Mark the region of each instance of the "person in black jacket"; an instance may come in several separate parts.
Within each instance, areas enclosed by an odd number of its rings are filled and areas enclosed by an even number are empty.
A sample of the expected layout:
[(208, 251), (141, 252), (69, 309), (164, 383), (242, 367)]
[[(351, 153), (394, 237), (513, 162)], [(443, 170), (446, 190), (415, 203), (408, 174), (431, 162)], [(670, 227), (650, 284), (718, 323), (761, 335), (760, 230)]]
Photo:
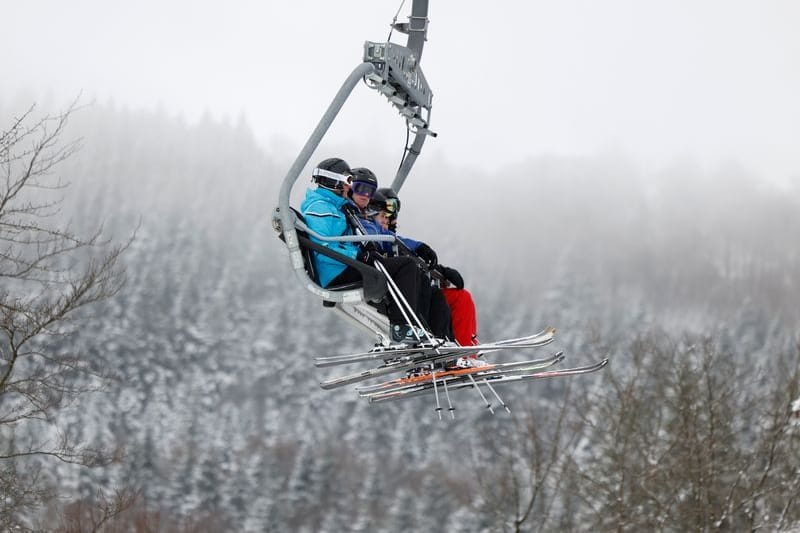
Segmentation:
[[(427, 261), (431, 262), (440, 275), (441, 293), (446, 301), (450, 311), (453, 338), (462, 346), (478, 345), (477, 332), (477, 317), (474, 301), (470, 292), (464, 288), (464, 279), (456, 269), (439, 264), (437, 254), (426, 244), (401, 237), (402, 242), (408, 242), (408, 247)], [(373, 197), (380, 200), (372, 203), (372, 209), (375, 221), (388, 231), (396, 233), (398, 217), (401, 203), (397, 194), (390, 188), (379, 188)]]

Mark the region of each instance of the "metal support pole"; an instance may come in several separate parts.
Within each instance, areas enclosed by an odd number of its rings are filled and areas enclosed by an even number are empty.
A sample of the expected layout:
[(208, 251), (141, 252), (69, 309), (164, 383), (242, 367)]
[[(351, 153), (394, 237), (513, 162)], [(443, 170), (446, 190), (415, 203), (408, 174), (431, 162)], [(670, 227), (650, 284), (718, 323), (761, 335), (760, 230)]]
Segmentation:
[(407, 151), (403, 160), (402, 164), (398, 170), (392, 184), (392, 189), (398, 194), (418, 156), (421, 151), (427, 135), (423, 133), (417, 133), (411, 147)]
[[(420, 64), (424, 45), (427, 38), (427, 32), (429, 0), (413, 0), (411, 15), (409, 19), (407, 47), (416, 54), (417, 64)], [(392, 183), (392, 188), (395, 192), (399, 193), (410, 171), (422, 149), (422, 147), (425, 141), (426, 133), (417, 133), (412, 145), (404, 156), (403, 161)]]

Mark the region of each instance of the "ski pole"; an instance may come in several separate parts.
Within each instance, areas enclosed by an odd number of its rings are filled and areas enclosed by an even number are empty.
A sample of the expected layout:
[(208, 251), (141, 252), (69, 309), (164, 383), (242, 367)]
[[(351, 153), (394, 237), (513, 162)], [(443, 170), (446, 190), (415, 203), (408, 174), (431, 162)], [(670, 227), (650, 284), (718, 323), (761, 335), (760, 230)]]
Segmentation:
[(446, 378), (443, 378), (442, 381), (443, 384), (448, 405), (448, 409), (453, 420), (455, 419), (455, 413), (454, 415), (455, 408), (452, 404), (450, 399), (448, 387)]
[(495, 414), (491, 404), (480, 389), (477, 382), (476, 382), (471, 374), (467, 374), (475, 389), (476, 389), (486, 406), (493, 415)]
[[(411, 325), (415, 324), (419, 329), (423, 331), (429, 342), (433, 345), (434, 341), (413, 310), (383, 264), (376, 260), (374, 263), (375, 267), (386, 277), (390, 291), (390, 296), (394, 299), (407, 323)], [(356, 215), (348, 211), (346, 214), (355, 230), (362, 236), (367, 236), (366, 231)], [(413, 336), (420, 342), (423, 342), (416, 329)], [(406, 308), (413, 319), (413, 323), (402, 307)], [(437, 348), (435, 353), (439, 353)]]
[[(412, 309), (383, 264), (378, 261), (374, 261), (375, 266), (383, 273), (386, 278), (389, 285), (393, 289), (396, 294), (392, 294), (392, 296), (398, 304), (404, 317), (410, 325), (412, 323), (401, 307), (405, 305), (419, 330), (423, 331), (424, 335), (431, 344), (435, 345), (434, 341), (427, 330), (423, 325)], [(414, 335), (417, 340), (421, 342), (422, 340), (415, 329)], [(433, 348), (438, 355), (438, 347)], [(402, 301), (402, 306), (400, 304)]]
[(483, 381), (489, 389), (494, 395), (500, 403), (503, 408), (510, 414), (511, 412), (510, 408), (508, 407), (496, 391), (486, 379), (483, 380)]
[(439, 398), (437, 385), (436, 378), (436, 372), (432, 368), (432, 379), (435, 397), (436, 406), (435, 410), (437, 413), (440, 421), (442, 420), (441, 407)]
[[(404, 319), (408, 324), (412, 324), (409, 314), (410, 312), (413, 316), (413, 312), (405, 301), (401, 293), (386, 269), (379, 261), (374, 261), (374, 264), (378, 269), (386, 278), (388, 282), (387, 287), (390, 297), (394, 300)], [(419, 338), (415, 330), (415, 336), (419, 341)]]

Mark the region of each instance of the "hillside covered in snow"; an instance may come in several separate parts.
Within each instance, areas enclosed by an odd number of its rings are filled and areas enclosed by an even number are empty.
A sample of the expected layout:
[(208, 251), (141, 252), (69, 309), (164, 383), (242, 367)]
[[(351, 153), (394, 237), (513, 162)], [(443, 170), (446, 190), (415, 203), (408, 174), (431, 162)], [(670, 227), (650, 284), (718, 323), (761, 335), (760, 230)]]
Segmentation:
[[(78, 111), (67, 135), (82, 138), (82, 149), (57, 169), (66, 183), (63, 217), (79, 229), (103, 223), (106, 234), (120, 240), (136, 234), (123, 259), (128, 281), (120, 295), (85, 314), (79, 333), (47, 349), (75, 350), (115, 377), (102, 391), (85, 395), (55, 416), (57, 427), (78, 440), (121, 452), (113, 466), (91, 469), (47, 462), (44, 477), (61, 497), (27, 516), (44, 525), (67, 503), (96, 497), (97, 491), (132, 487), (141, 497), (106, 530), (144, 524), (158, 531), (498, 531), (697, 530), (716, 525), (731, 530), (786, 527), (800, 518), (800, 456), (790, 406), (800, 396), (798, 370), (800, 190), (772, 187), (738, 166), (704, 170), (688, 160), (655, 171), (636, 168), (619, 158), (542, 156), (482, 174), (434, 158), (422, 158), (402, 192), (401, 233), (429, 243), (444, 264), (459, 268), (478, 305), (479, 334), (484, 341), (533, 333), (550, 324), (558, 330), (558, 341), (539, 353), (563, 349), (570, 366), (609, 356), (612, 364), (601, 374), (504, 387), (502, 391), (514, 413), (491, 416), (473, 391), (458, 393), (456, 421), (438, 421), (430, 397), (370, 407), (349, 389), (322, 391), (317, 383), (341, 369), (314, 369), (312, 357), (364, 350), (373, 342), (337, 319), (294, 281), (283, 246), (269, 223), (280, 183), (294, 155), (261, 150), (246, 125), (204, 121), (191, 125), (165, 114), (134, 112), (98, 105)], [(339, 155), (355, 166), (374, 166), (344, 153), (315, 155), (315, 159)], [(529, 354), (502, 354), (502, 361)], [(4, 121), (12, 111), (0, 105)]]

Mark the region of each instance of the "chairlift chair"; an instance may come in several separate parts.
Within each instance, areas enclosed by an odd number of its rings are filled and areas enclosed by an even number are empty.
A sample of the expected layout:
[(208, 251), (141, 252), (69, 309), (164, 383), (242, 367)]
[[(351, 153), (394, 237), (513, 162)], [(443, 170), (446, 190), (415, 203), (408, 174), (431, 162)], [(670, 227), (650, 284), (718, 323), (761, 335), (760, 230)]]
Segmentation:
[[(420, 61), (427, 32), (428, 0), (414, 0), (408, 23), (393, 24), (392, 28), (408, 35), (407, 46), (389, 42), (365, 42), (363, 60), (348, 76), (290, 168), (282, 183), (279, 195), (279, 204), (273, 214), (273, 226), (287, 247), (292, 268), (296, 278), (304, 288), (321, 298), (325, 307), (334, 309), (343, 317), (373, 334), (379, 343), (387, 345), (390, 340), (388, 319), (375, 308), (387, 292), (387, 281), (384, 275), (375, 268), (342, 255), (311, 240), (310, 236), (323, 241), (393, 241), (394, 237), (387, 235), (354, 235), (334, 237), (320, 236), (309, 229), (299, 212), (290, 206), (290, 197), (293, 186), (358, 82), (363, 80), (368, 86), (383, 95), (405, 120), (408, 132), (414, 136), (411, 145), (407, 143), (402, 160), (392, 183), (392, 188), (399, 192), (419, 154), (427, 136), (437, 136), (429, 128), (432, 94), (420, 67)], [(362, 275), (362, 281), (336, 286), (321, 287), (317, 278), (312, 252), (320, 253), (357, 269)]]

